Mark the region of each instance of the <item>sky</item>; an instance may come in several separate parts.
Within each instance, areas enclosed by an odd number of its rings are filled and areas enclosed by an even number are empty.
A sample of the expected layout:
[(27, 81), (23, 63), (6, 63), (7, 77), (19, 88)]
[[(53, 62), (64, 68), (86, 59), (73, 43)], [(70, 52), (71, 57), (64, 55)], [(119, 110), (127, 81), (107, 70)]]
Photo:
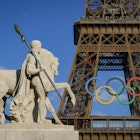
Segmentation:
[[(74, 44), (74, 39), (73, 28), (74, 22), (80, 19), (84, 15), (84, 11), (86, 0), (30, 0), (26, 1), (16, 0), (0, 0), (0, 69), (20, 69), (26, 56), (29, 50), (25, 44), (26, 43), (22, 43), (20, 36), (15, 32), (14, 28), (14, 24), (17, 24), (21, 28), (24, 35), (26, 39), (29, 43), (33, 40), (40, 40), (42, 43), (42, 47), (52, 52), (55, 56), (59, 58), (59, 69), (58, 67), (59, 75), (55, 79), (56, 82), (66, 82), (68, 78), (72, 64), (75, 52), (76, 52), (76, 47)], [(104, 105), (100, 105), (94, 101), (92, 113), (90, 114), (97, 115), (115, 115), (113, 114), (125, 115), (125, 114), (129, 115), (129, 111), (128, 106), (122, 107), (127, 113), (123, 114), (125, 113), (121, 110), (120, 112), (120, 105), (117, 104), (118, 108), (118, 112), (114, 111), (114, 107), (116, 110), (116, 105), (110, 105), (110, 108)], [(60, 100), (56, 93), (52, 93), (54, 94), (50, 94), (50, 99), (57, 112)], [(121, 74), (118, 73), (119, 76), (122, 76), (122, 72)], [(102, 77), (102, 74), (99, 74), (99, 77)], [(105, 80), (107, 79), (102, 79)]]

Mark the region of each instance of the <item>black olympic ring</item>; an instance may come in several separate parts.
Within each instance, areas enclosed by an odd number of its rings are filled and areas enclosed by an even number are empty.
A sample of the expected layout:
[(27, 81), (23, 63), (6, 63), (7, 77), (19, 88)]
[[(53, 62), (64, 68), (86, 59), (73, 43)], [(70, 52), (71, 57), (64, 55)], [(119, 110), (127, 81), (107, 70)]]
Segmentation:
[[(116, 77), (112, 77), (114, 78), (110, 78), (107, 82), (106, 85), (109, 86), (109, 82), (113, 80), (117, 80), (121, 82), (122, 84), (122, 88), (123, 86), (122, 90), (118, 93), (118, 95), (122, 94), (125, 88), (125, 85), (122, 79)], [(107, 88), (106, 87), (107, 92), (111, 95), (116, 96), (116, 94), (112, 94), (110, 90)]]

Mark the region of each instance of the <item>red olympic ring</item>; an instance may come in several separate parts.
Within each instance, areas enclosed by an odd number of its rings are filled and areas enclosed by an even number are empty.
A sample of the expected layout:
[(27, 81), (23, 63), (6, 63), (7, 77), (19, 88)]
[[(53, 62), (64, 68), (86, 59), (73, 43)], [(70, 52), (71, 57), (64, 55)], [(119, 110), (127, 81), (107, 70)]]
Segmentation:
[[(129, 86), (130, 86), (130, 82), (134, 80), (140, 80), (140, 78), (137, 77), (133, 77), (128, 80), (126, 85)], [(140, 93), (136, 93), (136, 94), (131, 93), (130, 89), (126, 88), (127, 91), (130, 95), (135, 96), (140, 96)]]
[[(120, 92), (118, 91), (124, 87), (120, 87), (117, 91), (116, 93), (116, 97), (117, 99), (121, 104), (128, 105), (134, 102), (134, 101), (136, 97), (136, 96), (133, 96), (133, 98), (128, 102), (121, 101), (118, 96), (119, 96), (118, 92)], [(125, 88), (131, 90), (133, 93), (133, 95), (135, 94), (135, 92), (133, 88), (128, 86), (125, 86)]]

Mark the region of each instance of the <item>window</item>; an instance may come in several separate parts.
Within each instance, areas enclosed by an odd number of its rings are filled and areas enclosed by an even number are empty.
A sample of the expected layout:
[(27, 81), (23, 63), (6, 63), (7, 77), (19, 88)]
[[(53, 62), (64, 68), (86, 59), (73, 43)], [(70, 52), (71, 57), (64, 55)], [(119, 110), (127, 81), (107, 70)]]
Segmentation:
[(107, 121), (105, 120), (93, 120), (92, 123), (92, 127), (95, 128), (107, 128)]
[(109, 128), (112, 128), (115, 129), (113, 128), (118, 129), (123, 128), (123, 121), (121, 120), (110, 120), (109, 123)]
[(139, 121), (137, 120), (127, 120), (126, 119), (125, 124), (126, 129), (133, 129), (131, 128), (135, 129), (139, 129), (140, 127)]

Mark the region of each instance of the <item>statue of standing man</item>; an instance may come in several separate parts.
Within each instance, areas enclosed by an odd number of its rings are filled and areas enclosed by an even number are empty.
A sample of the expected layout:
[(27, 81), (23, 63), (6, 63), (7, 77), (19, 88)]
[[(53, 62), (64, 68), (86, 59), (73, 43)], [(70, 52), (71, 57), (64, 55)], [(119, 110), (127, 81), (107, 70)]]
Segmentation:
[[(46, 76), (44, 72), (44, 70), (46, 70), (51, 80), (54, 81), (54, 76), (58, 75), (58, 71), (57, 69), (59, 64), (58, 60), (59, 59), (52, 54), (52, 53), (45, 49), (41, 48), (41, 42), (38, 40), (33, 40), (30, 45), (32, 50), (27, 56), (22, 66), (19, 83), (18, 88), (16, 95), (11, 103), (10, 108), (11, 117), (13, 117), (14, 121), (21, 122), (31, 121), (40, 123), (43, 122), (46, 117), (46, 106), (52, 114), (54, 118), (58, 124), (62, 124), (60, 120), (58, 118), (48, 98), (46, 93), (50, 91), (54, 90), (54, 88), (50, 82), (50, 81)], [(67, 88), (68, 91), (73, 105), (75, 105), (75, 97), (68, 84), (66, 83), (57, 83), (58, 86), (55, 87), (60, 88)], [(33, 52), (39, 60), (41, 64), (42, 65), (38, 64), (38, 63), (35, 57), (32, 53)]]

